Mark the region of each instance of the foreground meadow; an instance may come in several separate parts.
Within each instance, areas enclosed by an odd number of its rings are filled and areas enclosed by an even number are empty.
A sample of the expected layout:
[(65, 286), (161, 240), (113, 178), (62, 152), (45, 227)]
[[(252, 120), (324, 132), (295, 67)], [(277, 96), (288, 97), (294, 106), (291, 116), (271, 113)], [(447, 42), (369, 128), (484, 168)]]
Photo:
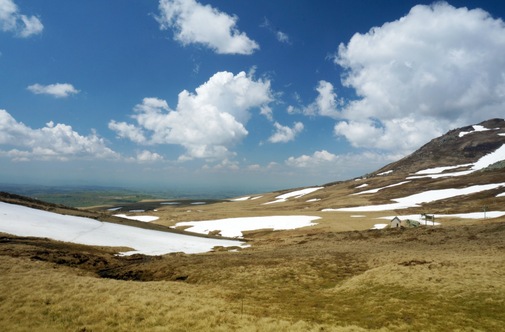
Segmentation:
[(2, 236), (0, 250), (0, 325), (4, 331), (197, 331), (359, 331), (366, 330), (389, 331), (423, 330), (500, 331), (505, 323), (505, 224), (487, 221), (468, 225), (396, 230), (336, 232), (326, 227), (311, 227), (279, 232), (251, 232), (248, 236), (251, 247), (235, 252), (220, 251), (191, 255), (179, 253), (156, 257), (138, 256), (116, 257), (110, 249), (89, 247), (39, 239)]

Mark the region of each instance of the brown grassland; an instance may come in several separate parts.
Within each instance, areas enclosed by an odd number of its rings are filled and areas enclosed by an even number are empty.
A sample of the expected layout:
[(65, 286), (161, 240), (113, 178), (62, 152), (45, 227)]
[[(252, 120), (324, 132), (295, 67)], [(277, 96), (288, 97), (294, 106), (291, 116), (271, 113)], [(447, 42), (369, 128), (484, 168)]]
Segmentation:
[[(252, 247), (236, 252), (221, 250), (199, 255), (172, 254), (161, 257), (116, 257), (111, 248), (96, 248), (33, 238), (21, 238), (5, 235), (0, 240), (0, 324), (3, 331), (326, 331), (411, 331), (415, 330), (436, 331), (502, 331), (505, 323), (505, 226), (503, 220), (472, 222), (465, 225), (410, 229), (387, 229), (380, 231), (335, 231), (333, 225), (340, 222), (326, 220), (316, 226), (288, 231), (270, 232), (266, 231), (250, 232), (248, 238)], [(349, 218), (342, 224), (350, 224), (355, 218)]]
[[(278, 193), (267, 194), (258, 199), (202, 205), (162, 206), (146, 214), (160, 216), (155, 225), (121, 220), (106, 214), (105, 210), (67, 210), (59, 206), (37, 206), (58, 212), (93, 216), (105, 220), (162, 229), (182, 221), (265, 215), (312, 215), (321, 217), (315, 226), (283, 231), (262, 230), (246, 232), (245, 237), (251, 247), (243, 249), (216, 248), (213, 252), (192, 255), (177, 253), (156, 257), (136, 255), (128, 257), (115, 256), (118, 248), (99, 248), (34, 238), (26, 238), (0, 234), (0, 330), (6, 331), (338, 331), (504, 331), (505, 322), (505, 218), (470, 220), (451, 218), (439, 219), (441, 226), (398, 229), (368, 230), (375, 224), (389, 221), (376, 219), (382, 216), (417, 214), (424, 212), (445, 213), (480, 211), (484, 205), (490, 210), (503, 210), (504, 197), (496, 198), (497, 191), (445, 200), (406, 210), (362, 213), (322, 212), (322, 208), (390, 202), (391, 198), (409, 195), (420, 190), (415, 186), (428, 185), (430, 180), (419, 180), (416, 185), (408, 184), (381, 191), (381, 195), (349, 196), (361, 182), (352, 181), (333, 185), (298, 199), (267, 205)], [(372, 188), (401, 181), (393, 178), (387, 184), (381, 177), (367, 180)], [(503, 179), (502, 173), (490, 173), (488, 181)], [(321, 200), (307, 203), (313, 197)]]

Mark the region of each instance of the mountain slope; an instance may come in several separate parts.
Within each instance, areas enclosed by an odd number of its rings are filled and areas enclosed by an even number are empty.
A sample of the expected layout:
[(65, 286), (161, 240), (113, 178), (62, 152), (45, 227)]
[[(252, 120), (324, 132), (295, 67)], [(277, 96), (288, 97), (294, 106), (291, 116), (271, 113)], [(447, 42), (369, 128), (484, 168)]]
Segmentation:
[[(344, 201), (336, 206), (378, 204), (387, 203), (416, 195), (423, 203), (409, 209), (417, 212), (428, 209), (434, 213), (458, 213), (486, 209), (502, 209), (504, 199), (502, 194), (505, 190), (501, 184), (505, 183), (505, 121), (501, 119), (493, 119), (474, 125), (452, 130), (440, 137), (434, 139), (410, 155), (396, 162), (389, 164), (366, 177), (346, 182), (345, 186), (350, 190), (349, 195), (365, 197), (369, 203)], [(454, 190), (454, 196), (449, 194), (450, 190)], [(336, 189), (339, 185), (327, 187)], [(426, 197), (422, 198), (418, 197), (424, 193)]]
[(396, 162), (390, 164), (378, 170), (375, 175), (388, 171), (405, 172), (413, 173), (420, 170), (434, 167), (459, 165), (471, 163), (501, 147), (505, 142), (505, 120), (501, 119), (491, 119), (475, 125), (452, 130), (440, 137), (434, 139), (410, 155)]

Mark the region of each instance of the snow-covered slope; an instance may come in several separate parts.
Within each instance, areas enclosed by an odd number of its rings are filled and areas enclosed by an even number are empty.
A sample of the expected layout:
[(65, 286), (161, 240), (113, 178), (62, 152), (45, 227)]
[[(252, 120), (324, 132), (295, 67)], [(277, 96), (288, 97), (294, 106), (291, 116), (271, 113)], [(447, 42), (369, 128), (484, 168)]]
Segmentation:
[(65, 215), (29, 208), (24, 206), (0, 202), (0, 231), (14, 235), (40, 237), (63, 241), (96, 246), (127, 247), (134, 250), (122, 252), (122, 255), (140, 254), (151, 255), (160, 255), (174, 252), (197, 253), (210, 251), (214, 246), (244, 246), (243, 242), (238, 241), (204, 238), (140, 228), (98, 221), (93, 219)]

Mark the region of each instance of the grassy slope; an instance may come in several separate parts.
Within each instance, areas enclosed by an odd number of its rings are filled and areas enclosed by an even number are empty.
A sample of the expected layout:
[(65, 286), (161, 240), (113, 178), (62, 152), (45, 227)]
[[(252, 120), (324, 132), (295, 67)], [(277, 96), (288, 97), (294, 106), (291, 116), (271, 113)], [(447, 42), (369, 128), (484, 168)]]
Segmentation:
[[(505, 223), (419, 229), (335, 233), (308, 228), (302, 230), (251, 235), (253, 248), (236, 253), (218, 252), (199, 255), (174, 254), (159, 258), (122, 260), (98, 249), (86, 253), (82, 248), (60, 244), (56, 246), (33, 242), (2, 241), (0, 256), (0, 325), (7, 330), (29, 330), (37, 326), (44, 330), (157, 330), (184, 331), (197, 330), (284, 331), (384, 329), (391, 330), (474, 330), (499, 331), (505, 321)], [(96, 276), (98, 270), (116, 279), (138, 279), (144, 282), (101, 279)], [(75, 261), (75, 251), (84, 256)]]

